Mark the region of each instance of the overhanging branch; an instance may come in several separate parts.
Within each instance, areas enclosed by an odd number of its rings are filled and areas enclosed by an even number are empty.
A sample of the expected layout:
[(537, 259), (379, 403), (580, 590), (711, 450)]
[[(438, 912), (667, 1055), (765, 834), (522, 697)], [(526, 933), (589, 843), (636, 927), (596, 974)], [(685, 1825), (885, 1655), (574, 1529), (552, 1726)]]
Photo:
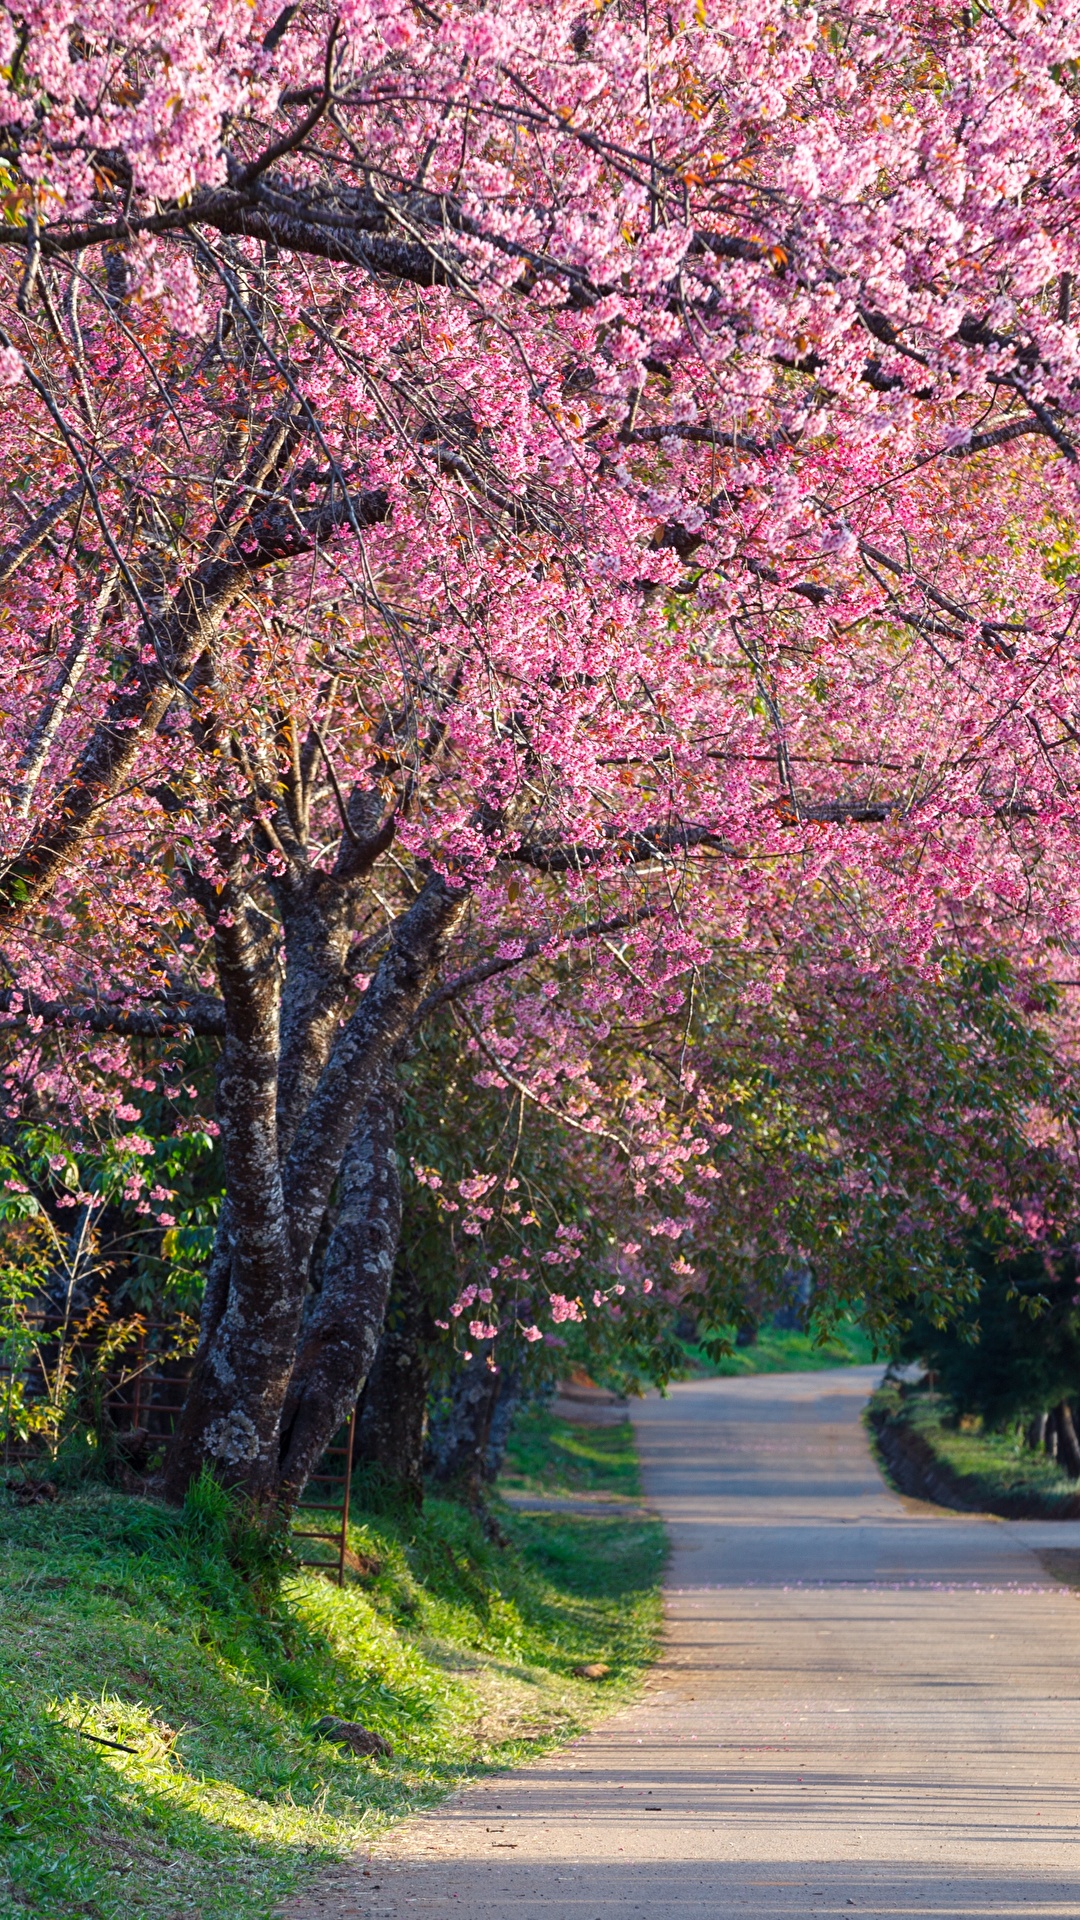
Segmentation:
[(208, 559), (180, 586), (167, 613), (151, 621), (144, 637), (152, 646), (153, 663), (139, 668), (116, 690), (46, 818), (19, 855), (0, 873), (0, 925), (20, 919), (39, 901), (86, 836), (98, 809), (112, 799), (131, 771), (140, 748), (158, 726), (177, 688), (187, 679), (201, 653), (209, 646), (220, 622), (253, 574), (278, 562), (314, 552), (321, 541), (350, 524), (368, 528), (390, 517), (389, 497), (380, 489), (343, 499), (339, 495), (325, 506), (300, 514), (285, 503), (274, 504), (249, 517), (227, 543), (225, 553)]
[(602, 866), (616, 868), (644, 864), (657, 859), (668, 860), (677, 854), (700, 848), (733, 856), (736, 850), (709, 827), (676, 825), (630, 833), (606, 828), (601, 844), (563, 843), (552, 841), (520, 842), (517, 847), (501, 856), (501, 861), (527, 865), (542, 873), (555, 874), (590, 871)]
[(225, 1030), (225, 1014), (222, 1002), (211, 996), (196, 995), (134, 1005), (97, 1001), (81, 1005), (46, 1001), (22, 989), (0, 990), (0, 1023), (10, 1029), (31, 1029), (42, 1025), (48, 1029), (144, 1038), (222, 1037)]
[[(512, 971), (556, 945), (576, 944), (632, 929), (653, 917), (655, 909), (645, 906), (640, 911), (590, 923), (567, 934), (539, 936), (522, 941), (521, 951), (511, 956), (494, 957), (477, 963), (429, 994), (418, 1008), (413, 1023), (414, 1028), (439, 1007), (456, 1000), (491, 979)], [(503, 937), (503, 945), (515, 941), (520, 937), (508, 932)]]

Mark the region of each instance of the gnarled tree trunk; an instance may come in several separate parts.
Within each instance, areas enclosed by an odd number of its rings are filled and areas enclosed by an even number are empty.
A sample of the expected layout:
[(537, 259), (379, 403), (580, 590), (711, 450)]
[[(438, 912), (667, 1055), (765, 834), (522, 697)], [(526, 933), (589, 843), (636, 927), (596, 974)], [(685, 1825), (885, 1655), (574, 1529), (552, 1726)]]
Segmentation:
[(377, 1468), (383, 1479), (419, 1508), (423, 1499), (423, 1469), (434, 1324), (416, 1275), (399, 1260), (391, 1292), (384, 1328), (364, 1391), (356, 1433), (355, 1456), (357, 1462)]
[[(395, 1145), (397, 1061), (465, 899), (434, 875), (395, 925), (385, 954), (349, 1019), (339, 1024), (350, 983), (344, 962), (351, 936), (350, 892), (363, 866), (356, 829), (333, 876), (316, 875), (297, 903), (284, 898), (285, 972), (280, 991), (276, 945), (260, 916), (226, 890), (201, 902), (214, 927), (227, 1026), (217, 1099), (229, 1194), (208, 1276), (199, 1349), (187, 1400), (166, 1468), (165, 1493), (177, 1499), (204, 1463), (261, 1505), (292, 1505), (363, 1383), (380, 1335), (400, 1231), (400, 1190)], [(372, 848), (384, 845), (381, 826), (368, 833)], [(327, 1246), (316, 1272), (320, 1236)]]
[(1054, 1423), (1057, 1439), (1056, 1456), (1059, 1464), (1073, 1479), (1080, 1478), (1080, 1448), (1070, 1404), (1063, 1400), (1054, 1409), (1051, 1417)]
[(471, 1505), (481, 1506), (485, 1488), (497, 1475), (504, 1452), (510, 1424), (520, 1393), (520, 1370), (514, 1367), (491, 1367), (487, 1349), (476, 1351), (454, 1376), (447, 1392), (432, 1416), (427, 1458), (433, 1477), (446, 1484), (459, 1486)]
[(380, 1088), (370, 1101), (347, 1149), (340, 1178), (337, 1216), (322, 1267), (320, 1291), (303, 1329), (280, 1423), (281, 1491), (286, 1501), (298, 1498), (333, 1431), (348, 1417), (372, 1365), (384, 1320), (401, 1228), (401, 1185), (394, 1142), (396, 1107), (393, 1089)]

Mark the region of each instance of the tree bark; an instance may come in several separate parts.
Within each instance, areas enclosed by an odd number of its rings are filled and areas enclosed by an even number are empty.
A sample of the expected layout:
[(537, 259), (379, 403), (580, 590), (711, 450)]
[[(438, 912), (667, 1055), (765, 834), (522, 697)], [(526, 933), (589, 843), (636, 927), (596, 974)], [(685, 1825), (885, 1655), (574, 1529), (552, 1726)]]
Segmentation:
[[(347, 809), (348, 827), (331, 872), (310, 874), (299, 888), (283, 892), (282, 913), (285, 948), (285, 978), (282, 995), (278, 1109), (280, 1152), (287, 1154), (329, 1058), (350, 988), (347, 960), (361, 883), (393, 838), (396, 817), (377, 790), (356, 789), (350, 796)], [(295, 810), (303, 816), (292, 821), (301, 846), (307, 835), (306, 803), (298, 797)]]
[(288, 1201), (291, 1244), (296, 1262), (307, 1267), (344, 1151), (370, 1090), (392, 1066), (409, 1033), (412, 1020), (444, 952), (446, 942), (464, 911), (466, 896), (435, 874), (396, 924), (391, 944), (350, 1019), (337, 1035), (326, 1064), (299, 1123), (283, 1172)]
[[(518, 1395), (519, 1371), (513, 1368), (492, 1369), (488, 1364), (489, 1349), (483, 1348), (458, 1370), (444, 1399), (432, 1417), (427, 1457), (434, 1478), (448, 1485), (458, 1484), (471, 1506), (481, 1506), (485, 1487), (498, 1473)], [(505, 1402), (505, 1419), (499, 1416)]]
[(226, 1036), (216, 1089), (228, 1197), (227, 1216), (215, 1255), (228, 1244), (228, 1289), (215, 1259), (206, 1310), (218, 1316), (211, 1332), (207, 1321), (166, 1474), (166, 1491), (178, 1497), (206, 1459), (225, 1478), (262, 1504), (273, 1500), (277, 1488), (279, 1416), (294, 1361), (304, 1291), (291, 1260), (277, 1139), (278, 992), (265, 931), (225, 889), (223, 906), (214, 911), (216, 956), (226, 1014)]
[(1055, 1407), (1053, 1415), (1057, 1433), (1057, 1457), (1059, 1465), (1074, 1479), (1080, 1478), (1080, 1448), (1070, 1404), (1064, 1400)]
[(382, 1478), (418, 1509), (423, 1502), (423, 1466), (431, 1367), (430, 1353), (435, 1330), (432, 1317), (414, 1272), (398, 1261), (384, 1327), (363, 1396), (356, 1433), (355, 1460), (378, 1469)]
[(485, 1475), (488, 1481), (493, 1483), (501, 1471), (513, 1421), (522, 1398), (522, 1371), (520, 1367), (504, 1365), (501, 1369), (501, 1384), (490, 1422), (485, 1460)]
[(282, 1414), (279, 1495), (289, 1505), (298, 1498), (333, 1433), (349, 1415), (372, 1364), (383, 1325), (400, 1234), (401, 1192), (398, 1159), (394, 1143), (396, 1103), (392, 1087), (380, 1087), (368, 1102), (345, 1157), (341, 1173), (338, 1215), (324, 1262), (321, 1289), (304, 1328)]
[[(293, 962), (310, 961), (310, 975), (293, 988), (288, 1072), (283, 1076), (277, 952), (259, 915), (231, 887), (202, 901), (214, 930), (227, 1031), (217, 1096), (229, 1198), (210, 1271), (199, 1354), (164, 1478), (166, 1497), (179, 1499), (204, 1462), (262, 1506), (293, 1504), (364, 1382), (380, 1334), (400, 1232), (400, 1194), (394, 1145), (396, 1058), (465, 905), (465, 895), (433, 875), (393, 929), (389, 947), (349, 1021), (338, 1025), (347, 986), (340, 960), (349, 917), (315, 916), (293, 941)], [(317, 1296), (306, 1325), (302, 1324), (315, 1250), (337, 1186), (338, 1206)]]

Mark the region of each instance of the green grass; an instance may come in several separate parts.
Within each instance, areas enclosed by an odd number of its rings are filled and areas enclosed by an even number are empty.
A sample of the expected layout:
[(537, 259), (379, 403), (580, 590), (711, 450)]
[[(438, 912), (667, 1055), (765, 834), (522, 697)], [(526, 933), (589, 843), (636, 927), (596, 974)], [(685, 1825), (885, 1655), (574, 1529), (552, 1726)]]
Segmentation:
[(941, 1395), (924, 1392), (903, 1394), (891, 1384), (880, 1389), (868, 1403), (867, 1416), (872, 1428), (877, 1421), (900, 1422), (928, 1447), (933, 1460), (960, 1482), (965, 1507), (995, 1512), (1002, 1503), (1025, 1501), (1048, 1515), (1076, 1497), (1077, 1486), (1047, 1454), (1036, 1452), (1025, 1446), (1020, 1426), (1010, 1432), (986, 1432), (976, 1420), (957, 1426), (948, 1402)]
[[(372, 1839), (390, 1820), (435, 1801), (470, 1777), (516, 1762), (570, 1736), (631, 1690), (655, 1649), (664, 1543), (658, 1523), (627, 1517), (499, 1514), (510, 1545), (495, 1547), (463, 1506), (432, 1498), (420, 1518), (361, 1512), (349, 1540), (363, 1572), (341, 1591), (319, 1574), (289, 1573), (273, 1596), (260, 1600), (223, 1559), (196, 1508), (185, 1515), (99, 1487), (27, 1510), (0, 1492), (0, 1915), (45, 1920), (83, 1914), (94, 1920), (255, 1920), (326, 1861)], [(629, 1427), (594, 1431), (552, 1428), (547, 1484), (624, 1491), (637, 1484)], [(310, 1735), (323, 1713), (359, 1720), (393, 1742), (393, 1760), (360, 1760)], [(514, 1442), (516, 1461), (543, 1449), (543, 1416), (528, 1413)], [(575, 1678), (573, 1667), (602, 1659), (612, 1674), (601, 1686)]]
[(633, 1499), (640, 1498), (641, 1486), (631, 1423), (627, 1419), (612, 1426), (588, 1426), (554, 1418), (542, 1408), (528, 1408), (518, 1417), (509, 1443), (502, 1480), (506, 1486), (550, 1493), (569, 1490), (579, 1493), (602, 1492)]
[[(683, 1343), (693, 1372), (715, 1376), (727, 1376), (822, 1369), (844, 1365), (867, 1364), (876, 1359), (873, 1341), (855, 1321), (845, 1318), (839, 1324), (833, 1336), (821, 1344), (811, 1333), (763, 1327), (752, 1346), (735, 1348), (731, 1353), (720, 1358), (710, 1357), (708, 1350), (694, 1343)], [(717, 1330), (735, 1340), (736, 1327)]]

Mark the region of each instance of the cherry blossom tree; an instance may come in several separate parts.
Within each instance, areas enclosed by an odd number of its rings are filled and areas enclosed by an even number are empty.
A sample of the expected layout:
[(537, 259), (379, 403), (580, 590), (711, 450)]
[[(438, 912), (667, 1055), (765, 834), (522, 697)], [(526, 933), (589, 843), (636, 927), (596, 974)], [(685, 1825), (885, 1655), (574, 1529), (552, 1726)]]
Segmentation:
[[(396, 1107), (401, 1061), (425, 1020), (452, 1003), (495, 1074), (509, 1071), (482, 990), (542, 957), (583, 975), (593, 1002), (676, 1018), (717, 947), (785, 945), (826, 899), (849, 946), (921, 960), (952, 939), (1073, 940), (1076, 704), (1072, 640), (1078, 336), (1074, 326), (1076, 5), (961, 11), (678, 0), (678, 4), (262, 5), (166, 0), (152, 12), (119, 4), (9, 7), (0, 20), (5, 504), (0, 642), (6, 774), (0, 914), (15, 1079), (38, 1069), (43, 1029), (72, 1036), (64, 1073), (121, 1065), (124, 1036), (207, 1033), (221, 1040), (217, 1106), (228, 1194), (207, 1279), (199, 1361), (168, 1475), (173, 1494), (208, 1460), (258, 1500), (294, 1499), (371, 1363), (400, 1229)], [(710, 1139), (648, 1099), (620, 1113), (657, 1204)], [(582, 1134), (612, 1132), (604, 1084), (583, 1069), (559, 1111)]]

